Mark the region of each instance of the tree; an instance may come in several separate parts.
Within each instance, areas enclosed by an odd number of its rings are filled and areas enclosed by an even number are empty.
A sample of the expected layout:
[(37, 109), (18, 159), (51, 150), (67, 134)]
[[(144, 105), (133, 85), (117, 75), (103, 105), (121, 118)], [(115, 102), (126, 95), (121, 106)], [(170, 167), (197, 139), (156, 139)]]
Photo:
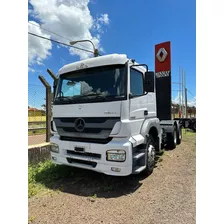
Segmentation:
[(42, 110), (44, 110), (46, 113), (46, 104), (42, 104), (41, 106)]

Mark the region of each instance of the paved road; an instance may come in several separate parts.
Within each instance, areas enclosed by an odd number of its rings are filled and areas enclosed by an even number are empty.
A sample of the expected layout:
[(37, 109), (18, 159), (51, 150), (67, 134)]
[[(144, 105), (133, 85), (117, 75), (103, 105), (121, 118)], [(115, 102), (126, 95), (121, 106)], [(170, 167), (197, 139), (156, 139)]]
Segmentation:
[(40, 135), (36, 135), (28, 136), (28, 145), (32, 145), (39, 144), (46, 142), (46, 135), (44, 134)]

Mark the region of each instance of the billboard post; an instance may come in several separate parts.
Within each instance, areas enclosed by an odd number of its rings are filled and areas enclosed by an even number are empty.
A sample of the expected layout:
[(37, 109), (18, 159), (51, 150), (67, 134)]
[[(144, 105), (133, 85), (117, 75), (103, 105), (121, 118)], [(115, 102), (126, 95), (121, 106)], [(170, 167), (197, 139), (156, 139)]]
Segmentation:
[(155, 65), (156, 83), (156, 87), (157, 109), (157, 117), (161, 120), (171, 120), (171, 105), (172, 101), (171, 78), (171, 46), (170, 41), (166, 42), (165, 42), (155, 45)]

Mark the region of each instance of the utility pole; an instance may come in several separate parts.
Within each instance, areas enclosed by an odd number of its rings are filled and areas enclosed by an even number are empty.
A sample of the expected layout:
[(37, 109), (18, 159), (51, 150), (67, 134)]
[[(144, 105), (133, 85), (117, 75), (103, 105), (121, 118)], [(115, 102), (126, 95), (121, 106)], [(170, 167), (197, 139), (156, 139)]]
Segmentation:
[(187, 108), (187, 91), (188, 91), (186, 87), (186, 73), (179, 65), (179, 82), (177, 83), (173, 83), (175, 84), (179, 84), (179, 90), (175, 90), (180, 94), (178, 94), (179, 106), (179, 118), (188, 117)]
[(186, 111), (185, 109), (186, 119), (188, 116), (187, 103), (187, 88), (185, 88), (185, 101)]
[(185, 102), (185, 117), (187, 118), (188, 117), (187, 110), (187, 94), (186, 81), (186, 72), (184, 72), (184, 84), (185, 98), (184, 96)]
[(182, 114), (181, 107), (181, 69), (179, 65), (179, 117), (180, 119), (182, 117), (181, 112)]
[(184, 114), (184, 107), (183, 104), (184, 106), (183, 99), (183, 90), (184, 92), (183, 83), (183, 72), (184, 72), (182, 67), (181, 72), (181, 105), (182, 111), (181, 109), (182, 115), (183, 118)]

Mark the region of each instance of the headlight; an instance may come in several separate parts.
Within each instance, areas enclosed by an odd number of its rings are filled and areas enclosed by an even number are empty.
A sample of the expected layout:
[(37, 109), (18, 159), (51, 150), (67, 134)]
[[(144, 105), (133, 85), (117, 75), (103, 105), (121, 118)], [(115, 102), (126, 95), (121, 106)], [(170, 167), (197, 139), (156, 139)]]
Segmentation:
[(106, 153), (107, 160), (109, 161), (113, 161), (124, 162), (126, 158), (126, 154), (125, 150), (108, 150)]
[(57, 144), (53, 143), (51, 143), (51, 147), (50, 145), (51, 149), (51, 151), (57, 153), (59, 152), (59, 146)]

